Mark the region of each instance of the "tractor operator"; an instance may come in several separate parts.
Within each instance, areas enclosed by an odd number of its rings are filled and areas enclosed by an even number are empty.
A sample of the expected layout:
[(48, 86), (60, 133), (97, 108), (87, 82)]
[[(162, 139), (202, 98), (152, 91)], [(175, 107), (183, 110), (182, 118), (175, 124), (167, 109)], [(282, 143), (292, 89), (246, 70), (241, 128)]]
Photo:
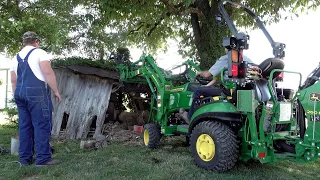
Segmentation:
[[(225, 55), (220, 57), (212, 67), (207, 71), (203, 71), (197, 72), (197, 76), (203, 77), (204, 78), (208, 78), (212, 77), (213, 80), (211, 81), (206, 85), (197, 88), (194, 93), (193, 96), (193, 100), (190, 108), (188, 112), (184, 111), (184, 109), (180, 109), (180, 114), (183, 119), (189, 123), (189, 121), (191, 117), (194, 112), (194, 108), (195, 104), (200, 98), (200, 96), (206, 97), (211, 96), (219, 96), (223, 93), (228, 96), (232, 95), (231, 94), (230, 91), (222, 87), (213, 86), (216, 82), (221, 70), (228, 67), (228, 56), (227, 54)], [(248, 62), (249, 63), (253, 63), (250, 58), (246, 57), (248, 56), (243, 55), (243, 60)], [(225, 48), (226, 53), (229, 52)]]

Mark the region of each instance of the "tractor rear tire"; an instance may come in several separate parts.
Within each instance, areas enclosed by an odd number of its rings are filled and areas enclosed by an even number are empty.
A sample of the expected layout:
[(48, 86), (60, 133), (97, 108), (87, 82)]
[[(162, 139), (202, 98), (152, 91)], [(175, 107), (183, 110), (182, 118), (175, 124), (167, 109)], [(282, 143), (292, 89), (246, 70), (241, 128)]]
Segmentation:
[(157, 125), (153, 123), (149, 123), (149, 124), (144, 125), (143, 133), (143, 137), (144, 143), (149, 149), (154, 148), (158, 146), (160, 142), (161, 136), (160, 127)]
[(236, 137), (235, 133), (226, 125), (220, 122), (214, 121), (204, 121), (195, 126), (192, 132), (190, 140), (190, 146), (193, 157), (195, 162), (197, 166), (213, 171), (217, 173), (221, 173), (229, 170), (233, 168), (238, 160), (239, 146)]

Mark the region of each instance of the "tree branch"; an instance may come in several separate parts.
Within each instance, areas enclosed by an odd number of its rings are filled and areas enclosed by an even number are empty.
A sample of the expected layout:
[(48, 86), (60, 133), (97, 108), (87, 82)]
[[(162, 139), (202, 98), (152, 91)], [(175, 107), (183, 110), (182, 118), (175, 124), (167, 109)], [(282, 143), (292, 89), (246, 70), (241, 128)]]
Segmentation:
[(192, 13), (191, 16), (191, 24), (192, 26), (195, 39), (195, 44), (197, 49), (200, 49), (201, 37), (201, 33), (198, 17), (198, 15), (194, 13)]
[(147, 35), (150, 36), (151, 34), (156, 28), (164, 19), (164, 17), (161, 17), (158, 22), (156, 22), (152, 28), (150, 30)]
[(210, 10), (211, 14), (217, 15), (219, 12), (218, 5), (219, 7), (219, 0), (212, 0), (211, 9)]
[(207, 0), (196, 0), (195, 3), (196, 7), (200, 9), (202, 12), (203, 14), (204, 12), (204, 16), (208, 17), (210, 13), (210, 8), (209, 1)]
[(169, 0), (159, 0), (162, 2), (169, 8), (170, 12), (169, 11), (170, 15), (172, 13), (176, 15), (187, 15), (193, 13), (195, 13), (199, 15), (199, 16), (203, 16), (203, 13), (197, 8), (188, 8), (186, 7), (184, 2), (183, 2), (176, 4), (171, 4), (170, 5)]
[(130, 35), (137, 31), (138, 31), (143, 27), (145, 23), (143, 22), (138, 22), (142, 24), (136, 29), (131, 30), (128, 35)]

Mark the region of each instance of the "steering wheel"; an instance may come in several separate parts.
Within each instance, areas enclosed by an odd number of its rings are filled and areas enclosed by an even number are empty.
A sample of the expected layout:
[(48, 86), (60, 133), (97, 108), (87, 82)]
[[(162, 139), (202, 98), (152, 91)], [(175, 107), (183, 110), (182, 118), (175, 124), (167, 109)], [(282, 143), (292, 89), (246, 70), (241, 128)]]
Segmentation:
[(201, 78), (197, 76), (196, 79), (201, 85), (207, 85), (211, 80), (207, 78)]

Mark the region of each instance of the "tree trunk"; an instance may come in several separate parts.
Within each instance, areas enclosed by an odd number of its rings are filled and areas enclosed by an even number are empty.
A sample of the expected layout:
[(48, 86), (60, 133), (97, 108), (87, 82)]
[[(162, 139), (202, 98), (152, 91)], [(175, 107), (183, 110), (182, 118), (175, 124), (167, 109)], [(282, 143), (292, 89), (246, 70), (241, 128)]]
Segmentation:
[(222, 41), (224, 37), (228, 37), (229, 31), (227, 27), (221, 27), (216, 21), (216, 16), (219, 13), (218, 8), (218, 0), (213, 0), (211, 6), (210, 5), (208, 0), (197, 0), (193, 5), (203, 12), (203, 16), (199, 16), (198, 14), (192, 13), (191, 16), (191, 22), (193, 30), (195, 40), (195, 44), (197, 49), (198, 55), (200, 58), (200, 68), (203, 70), (208, 70), (215, 62), (221, 56), (225, 54), (224, 48), (222, 45)]
[(58, 105), (57, 101), (53, 100), (53, 126), (52, 133), (53, 137), (58, 137), (61, 129), (62, 121), (66, 121), (66, 139), (75, 139), (86, 138), (91, 126), (95, 127), (94, 137), (102, 133), (102, 127), (104, 123), (106, 114), (112, 89), (112, 85), (113, 81), (111, 80), (91, 75), (76, 74), (68, 70), (62, 69), (56, 69), (55, 72), (57, 79), (58, 87), (62, 97), (62, 103)]

